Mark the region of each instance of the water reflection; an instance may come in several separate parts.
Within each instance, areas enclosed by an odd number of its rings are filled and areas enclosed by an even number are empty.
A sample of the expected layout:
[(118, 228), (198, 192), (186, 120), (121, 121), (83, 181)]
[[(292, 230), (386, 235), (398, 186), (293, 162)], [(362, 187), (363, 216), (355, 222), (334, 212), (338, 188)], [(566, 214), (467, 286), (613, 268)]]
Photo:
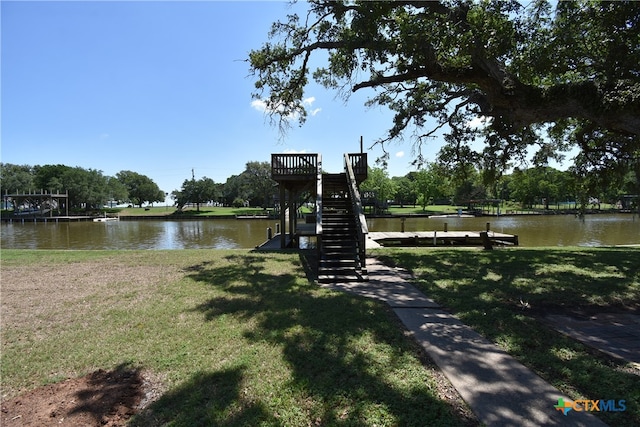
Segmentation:
[[(405, 219), (405, 232), (420, 231), (443, 230), (446, 222), (449, 231), (484, 231), (488, 221), (491, 230), (498, 232), (519, 235), (520, 246), (591, 246), (640, 244), (640, 216), (627, 214), (588, 215), (583, 219), (568, 215), (543, 215), (460, 218), (410, 218)], [(377, 218), (367, 220), (370, 231), (401, 231), (401, 220), (397, 218)]]
[(16, 222), (2, 225), (2, 234), (1, 247), (6, 248), (37, 249), (185, 249), (214, 248), (219, 249), (252, 248), (266, 241), (266, 230), (268, 226), (275, 230), (275, 222), (271, 220), (253, 220), (241, 221), (233, 219), (214, 220), (172, 221), (127, 221), (96, 223), (90, 222), (70, 222), (24, 223)]
[[(266, 240), (267, 227), (275, 228), (276, 220), (251, 220), (215, 219), (211, 220), (177, 221), (128, 221), (97, 223), (89, 222), (59, 223), (52, 222), (42, 223), (2, 223), (0, 247), (24, 249), (172, 249), (211, 248), (218, 249), (253, 248)], [(407, 218), (405, 222), (405, 232), (443, 230), (446, 222), (449, 230), (481, 231), (485, 229), (488, 221), (493, 231), (518, 235), (521, 246), (567, 246), (571, 245), (590, 246), (636, 244), (640, 243), (640, 219), (637, 215), (589, 215), (583, 220), (568, 215), (546, 216), (524, 216), (465, 218)], [(366, 220), (371, 231), (401, 231), (402, 224), (399, 218), (378, 218)]]

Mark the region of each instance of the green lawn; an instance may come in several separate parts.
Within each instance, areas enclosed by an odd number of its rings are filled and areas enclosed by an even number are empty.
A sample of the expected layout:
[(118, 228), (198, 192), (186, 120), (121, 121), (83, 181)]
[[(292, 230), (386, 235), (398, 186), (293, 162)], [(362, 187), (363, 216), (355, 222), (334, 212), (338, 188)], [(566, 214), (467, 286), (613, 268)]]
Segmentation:
[[(369, 425), (388, 426), (461, 425), (468, 421), (438, 396), (434, 369), (424, 365), (415, 344), (404, 334), (394, 315), (382, 303), (320, 288), (308, 280), (304, 266), (308, 259), (294, 252), (268, 253), (240, 250), (118, 251), (54, 251), (2, 250), (2, 356), (0, 367), (3, 399), (23, 390), (101, 369), (130, 366), (162, 377), (167, 389), (159, 400), (135, 419), (132, 425)], [(384, 249), (373, 251), (386, 262), (408, 268), (417, 276), (417, 285), (431, 297), (574, 399), (626, 399), (626, 412), (597, 414), (612, 426), (640, 426), (640, 382), (637, 368), (610, 359), (549, 329), (538, 320), (545, 313), (573, 311), (592, 312), (640, 307), (640, 250), (611, 248), (517, 248), (489, 251), (470, 249)]]
[[(247, 215), (263, 215), (273, 211), (273, 209), (265, 210), (259, 207), (238, 208), (230, 207), (201, 207), (199, 211), (194, 208), (186, 208), (181, 211), (177, 211), (174, 207), (159, 207), (139, 208), (139, 207), (109, 210), (107, 212), (119, 213), (119, 215), (126, 216), (180, 216), (182, 215), (208, 217), (206, 216), (224, 216)], [(304, 207), (300, 209), (304, 213), (309, 213), (312, 211)]]
[(212, 425), (284, 425), (288, 426), (327, 425), (463, 425), (463, 421), (445, 400), (439, 399), (432, 369), (424, 366), (414, 343), (404, 335), (391, 312), (383, 304), (320, 288), (308, 280), (304, 268), (305, 258), (296, 253), (266, 253), (236, 250), (122, 251), (54, 251), (2, 250), (3, 283), (2, 374), (2, 396), (11, 396), (21, 390), (102, 369), (129, 366), (162, 376), (168, 388), (161, 398), (134, 420), (133, 425), (207, 426)]
[(388, 213), (400, 216), (404, 215), (421, 214), (437, 215), (442, 214), (454, 214), (458, 212), (458, 209), (466, 210), (466, 207), (459, 206), (445, 205), (430, 205), (426, 206), (424, 210), (419, 206), (414, 207), (413, 205), (401, 207), (396, 205), (391, 205), (388, 209)]
[(545, 248), (484, 251), (475, 249), (404, 249), (376, 250), (386, 263), (410, 269), (417, 277), (417, 285), (422, 291), (453, 312), (464, 322), (514, 356), (545, 379), (575, 399), (626, 399), (627, 412), (597, 414), (612, 426), (640, 426), (640, 368), (612, 360), (546, 327), (539, 319), (548, 313), (591, 313), (640, 309), (640, 249), (620, 248)]
[(265, 211), (261, 208), (244, 208), (222, 207), (201, 207), (199, 211), (194, 208), (187, 208), (180, 212), (176, 210), (174, 206), (168, 207), (157, 207), (141, 208), (137, 207), (131, 208), (125, 208), (119, 211), (119, 215), (126, 216), (157, 216), (168, 215), (175, 216), (186, 215), (209, 216), (249, 215), (259, 215), (264, 214)]

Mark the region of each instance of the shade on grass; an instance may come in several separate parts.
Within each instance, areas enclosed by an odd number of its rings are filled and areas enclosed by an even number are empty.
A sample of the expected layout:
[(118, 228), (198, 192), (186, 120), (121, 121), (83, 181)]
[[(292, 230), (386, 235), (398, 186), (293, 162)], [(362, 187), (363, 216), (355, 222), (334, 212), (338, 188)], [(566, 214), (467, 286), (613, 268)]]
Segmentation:
[(618, 426), (640, 426), (640, 377), (637, 369), (622, 362), (613, 360), (566, 337), (546, 326), (541, 320), (547, 314), (561, 313), (584, 316), (593, 313), (616, 311), (638, 311), (640, 307), (640, 248), (543, 248), (529, 249), (517, 248), (489, 251), (470, 249), (406, 249), (383, 249), (376, 252), (385, 262), (407, 268), (417, 276), (416, 285), (427, 295), (454, 312), (461, 320), (497, 344), (574, 399), (625, 399), (627, 406), (626, 412), (605, 412), (596, 414), (610, 424)]
[[(3, 251), (3, 269), (16, 281), (11, 289), (32, 288), (19, 298), (31, 298), (35, 273), (47, 274), (36, 289), (46, 297), (38, 299), (37, 310), (20, 322), (3, 325), (1, 366), (4, 391), (25, 388), (124, 364), (164, 377), (167, 388), (162, 396), (133, 420), (132, 425), (208, 426), (213, 425), (460, 425), (465, 423), (439, 395), (429, 367), (424, 367), (414, 344), (405, 336), (391, 313), (380, 303), (323, 289), (308, 281), (304, 268), (305, 258), (297, 253), (263, 253), (244, 250), (122, 251), (11, 251)], [(71, 289), (64, 299), (57, 297)]]

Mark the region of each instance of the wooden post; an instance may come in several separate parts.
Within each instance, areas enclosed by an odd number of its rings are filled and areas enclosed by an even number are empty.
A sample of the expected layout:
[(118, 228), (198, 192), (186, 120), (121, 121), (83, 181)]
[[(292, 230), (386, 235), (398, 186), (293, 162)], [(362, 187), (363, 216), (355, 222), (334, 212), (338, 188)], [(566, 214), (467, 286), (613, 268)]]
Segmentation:
[(297, 226), (297, 191), (291, 191), (290, 196), (289, 223), (289, 234), (291, 243), (293, 247), (297, 247), (295, 240), (295, 234)]
[(285, 216), (286, 212), (285, 189), (283, 184), (280, 184), (280, 246), (283, 250), (286, 246), (286, 229)]
[(491, 250), (493, 249), (491, 240), (489, 239), (488, 234), (487, 232), (481, 232), (480, 235), (485, 250)]

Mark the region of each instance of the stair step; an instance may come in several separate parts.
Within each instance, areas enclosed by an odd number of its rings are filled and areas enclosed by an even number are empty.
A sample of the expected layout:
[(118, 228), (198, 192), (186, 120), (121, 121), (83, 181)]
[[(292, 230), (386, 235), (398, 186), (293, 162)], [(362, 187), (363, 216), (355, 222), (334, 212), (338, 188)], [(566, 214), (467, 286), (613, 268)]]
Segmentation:
[(357, 260), (358, 258), (356, 253), (351, 254), (335, 252), (327, 252), (322, 255), (323, 259), (328, 260), (345, 260), (345, 259), (358, 261)]
[(329, 219), (324, 217), (322, 223), (324, 224), (336, 226), (348, 226), (352, 224), (355, 225), (355, 221), (344, 218), (333, 218)]
[(328, 235), (324, 234), (322, 240), (325, 245), (329, 244), (339, 244), (343, 242), (352, 242), (354, 238), (350, 235)]
[(357, 260), (356, 260), (352, 258), (347, 259), (343, 258), (335, 259), (325, 258), (323, 258), (319, 260), (320, 265), (327, 266), (354, 266), (354, 268), (357, 264)]
[(356, 273), (348, 275), (324, 274), (318, 274), (318, 281), (321, 283), (329, 283), (350, 282), (354, 282), (369, 281), (368, 276), (365, 274)]
[(358, 246), (357, 243), (352, 240), (336, 240), (332, 241), (328, 241), (330, 242), (324, 241), (322, 243), (322, 247), (325, 249), (337, 249), (350, 248), (350, 249), (354, 248)]

